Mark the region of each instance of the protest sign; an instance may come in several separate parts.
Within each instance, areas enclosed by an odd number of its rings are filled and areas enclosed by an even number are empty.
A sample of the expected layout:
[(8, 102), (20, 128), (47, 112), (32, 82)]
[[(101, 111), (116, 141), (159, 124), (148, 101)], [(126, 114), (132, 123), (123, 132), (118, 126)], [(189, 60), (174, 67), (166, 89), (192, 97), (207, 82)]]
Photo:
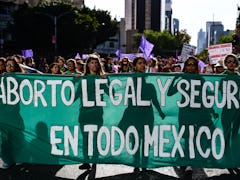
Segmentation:
[(240, 161), (239, 146), (240, 148), (239, 121), (240, 113), (239, 109), (240, 101), (240, 76), (211, 76), (184, 74), (137, 74), (118, 74), (108, 75), (106, 79), (99, 76), (91, 76), (76, 78), (72, 76), (67, 76), (12, 74), (7, 74), (1, 77), (0, 86), (0, 121), (1, 143), (1, 153), (4, 160), (11, 160), (18, 162), (49, 164), (72, 164), (84, 162), (100, 163), (123, 164), (134, 166), (147, 167), (176, 166), (192, 165), (199, 167), (240, 167)]
[(186, 59), (190, 56), (191, 56), (195, 55), (196, 47), (192, 45), (185, 43), (184, 42), (183, 47), (181, 53), (181, 61), (186, 61)]
[(233, 53), (232, 52), (232, 43), (224, 43), (226, 44), (221, 44), (209, 46), (208, 50), (210, 62), (212, 64), (217, 64), (217, 62), (221, 60), (222, 62), (224, 58), (227, 54)]

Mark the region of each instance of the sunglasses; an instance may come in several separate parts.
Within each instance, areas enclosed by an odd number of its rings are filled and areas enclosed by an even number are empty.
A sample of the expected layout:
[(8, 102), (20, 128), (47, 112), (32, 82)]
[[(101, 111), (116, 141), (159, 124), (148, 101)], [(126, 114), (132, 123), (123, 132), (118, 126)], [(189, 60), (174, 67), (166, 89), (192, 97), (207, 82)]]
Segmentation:
[(6, 64), (6, 67), (11, 67), (9, 68), (14, 67), (16, 66), (12, 64)]
[(186, 66), (196, 66), (196, 64), (194, 63), (186, 63)]
[(234, 60), (227, 60), (224, 62), (229, 63), (236, 63), (236, 61)]

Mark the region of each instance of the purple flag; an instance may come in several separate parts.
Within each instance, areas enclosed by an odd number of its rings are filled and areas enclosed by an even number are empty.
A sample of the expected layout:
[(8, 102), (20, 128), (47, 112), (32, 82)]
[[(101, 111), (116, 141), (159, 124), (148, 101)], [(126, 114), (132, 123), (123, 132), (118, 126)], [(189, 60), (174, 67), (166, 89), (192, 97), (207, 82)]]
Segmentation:
[(139, 47), (142, 52), (143, 52), (146, 59), (148, 59), (154, 46), (153, 44), (146, 40), (147, 39), (143, 36), (145, 35), (142, 35), (141, 42)]
[(117, 57), (120, 57), (121, 56), (121, 52), (119, 48), (118, 48), (116, 52), (115, 53)]
[(88, 54), (82, 54), (82, 59), (87, 59), (88, 58)]
[(75, 57), (75, 59), (81, 59), (81, 57), (79, 53), (77, 53)]
[(32, 49), (28, 49), (26, 50), (22, 50), (22, 56), (26, 57), (24, 58), (33, 57), (33, 53)]

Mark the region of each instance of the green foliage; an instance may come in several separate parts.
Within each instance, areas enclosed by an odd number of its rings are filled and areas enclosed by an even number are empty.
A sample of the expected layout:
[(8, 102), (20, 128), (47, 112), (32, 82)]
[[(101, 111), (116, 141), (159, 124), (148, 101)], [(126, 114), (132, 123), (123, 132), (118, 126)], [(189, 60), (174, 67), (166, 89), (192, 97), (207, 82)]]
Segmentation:
[(227, 43), (231, 43), (233, 39), (232, 36), (236, 31), (232, 31), (227, 35), (222, 34), (219, 38), (219, 44)]
[[(175, 56), (180, 54), (184, 43), (189, 43), (191, 38), (187, 33), (186, 30), (182, 30), (178, 32), (176, 36), (173, 35), (168, 32), (170, 31), (165, 30), (161, 32), (160, 31), (146, 30), (145, 32), (144, 30), (144, 35), (148, 41), (154, 44), (154, 48), (152, 52), (156, 55), (167, 56)], [(142, 34), (138, 33), (134, 35), (134, 39), (136, 43), (136, 47), (138, 47), (140, 43)]]
[(208, 49), (206, 48), (204, 49), (203, 50), (203, 51), (195, 56), (199, 57), (198, 58), (203, 60), (204, 62), (208, 57)]
[[(106, 11), (95, 10), (91, 10), (88, 8), (84, 8), (80, 9), (70, 4), (63, 1), (58, 1), (48, 2), (44, 1), (39, 3), (38, 7), (29, 7), (25, 5), (21, 6), (13, 15), (14, 23), (10, 28), (12, 30), (17, 47), (21, 49), (29, 48), (34, 49), (34, 52), (45, 53), (54, 52), (54, 45), (52, 42), (52, 37), (57, 29), (57, 49), (59, 54), (64, 55), (71, 55), (69, 54), (79, 52), (88, 53), (90, 49), (94, 48), (96, 45), (105, 41), (111, 36), (115, 34), (117, 30), (117, 22), (111, 19), (110, 13)], [(57, 19), (56, 28), (54, 26), (54, 18)]]

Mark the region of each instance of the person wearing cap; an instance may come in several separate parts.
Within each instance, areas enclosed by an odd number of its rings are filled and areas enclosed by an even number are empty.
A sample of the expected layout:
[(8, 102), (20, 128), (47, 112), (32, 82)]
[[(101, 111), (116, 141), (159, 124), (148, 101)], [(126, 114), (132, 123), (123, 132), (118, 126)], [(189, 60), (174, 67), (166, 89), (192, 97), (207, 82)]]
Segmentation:
[(222, 73), (225, 74), (239, 74), (236, 69), (237, 69), (237, 68), (239, 64), (239, 62), (237, 56), (233, 54), (228, 54), (224, 59), (224, 65), (225, 65), (227, 69)]
[(217, 64), (215, 64), (214, 68), (215, 66), (215, 74), (222, 74), (224, 72), (224, 68), (223, 63), (222, 61), (218, 61)]
[(67, 71), (64, 73), (67, 75), (72, 75), (77, 74), (76, 67), (76, 63), (75, 59), (68, 59), (67, 62)]
[(59, 65), (60, 71), (63, 75), (67, 70), (67, 67), (66, 66), (64, 57), (60, 56), (58, 56), (55, 58), (55, 62)]
[(85, 63), (80, 59), (77, 59), (79, 60), (76, 60), (76, 72), (80, 74), (83, 74), (84, 72), (84, 67)]
[[(240, 111), (235, 108), (234, 106), (230, 108), (230, 109), (226, 107), (223, 108), (222, 115), (221, 114), (222, 119), (221, 121), (224, 134), (225, 144), (226, 149), (230, 149), (231, 147), (230, 143), (232, 140), (233, 139), (238, 136), (238, 132), (240, 125), (239, 121), (240, 121), (239, 117), (239, 113), (234, 113)], [(237, 73), (237, 68), (239, 64), (239, 62), (237, 56), (234, 54), (229, 54), (225, 56), (224, 61), (224, 65), (225, 65), (227, 69), (223, 72), (223, 74), (232, 75), (239, 75), (238, 71)], [(240, 174), (240, 170), (239, 169), (234, 167), (235, 168), (228, 168), (228, 171), (232, 174)]]
[(180, 64), (173, 64), (172, 67), (172, 72), (179, 72), (177, 73), (182, 72), (182, 68)]

